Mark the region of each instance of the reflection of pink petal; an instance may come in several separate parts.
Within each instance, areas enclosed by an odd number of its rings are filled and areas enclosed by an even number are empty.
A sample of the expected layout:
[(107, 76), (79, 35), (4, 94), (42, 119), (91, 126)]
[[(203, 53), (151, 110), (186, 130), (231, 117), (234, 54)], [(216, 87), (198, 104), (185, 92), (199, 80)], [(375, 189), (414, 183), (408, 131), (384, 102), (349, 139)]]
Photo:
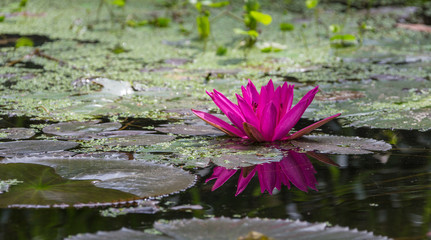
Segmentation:
[(207, 182), (214, 179), (217, 179), (212, 188), (212, 191), (216, 190), (218, 188), (224, 184), (227, 180), (235, 174), (237, 170), (233, 169), (227, 169), (223, 167), (215, 167), (213, 171), (213, 175), (205, 181)]
[(256, 166), (256, 170), (257, 170), (261, 188), (261, 193), (265, 192), (266, 189), (271, 196), (274, 189), (276, 182), (276, 174), (275, 176), (276, 167), (277, 166), (272, 163), (265, 163)]
[(244, 177), (244, 169), (247, 169), (242, 167), (240, 176), (238, 180), (237, 190), (235, 196), (239, 195), (246, 187), (254, 176), (256, 171), (256, 168), (254, 168), (250, 171), (246, 177)]

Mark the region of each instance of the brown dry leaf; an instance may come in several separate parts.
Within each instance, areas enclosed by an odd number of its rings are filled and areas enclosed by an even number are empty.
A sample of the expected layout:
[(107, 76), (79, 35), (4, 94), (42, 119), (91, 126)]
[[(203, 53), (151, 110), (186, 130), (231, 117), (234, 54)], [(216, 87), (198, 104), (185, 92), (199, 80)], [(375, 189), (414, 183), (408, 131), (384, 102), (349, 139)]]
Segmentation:
[(431, 26), (426, 25), (422, 24), (408, 24), (398, 23), (396, 26), (399, 28), (401, 28), (416, 31), (431, 33)]

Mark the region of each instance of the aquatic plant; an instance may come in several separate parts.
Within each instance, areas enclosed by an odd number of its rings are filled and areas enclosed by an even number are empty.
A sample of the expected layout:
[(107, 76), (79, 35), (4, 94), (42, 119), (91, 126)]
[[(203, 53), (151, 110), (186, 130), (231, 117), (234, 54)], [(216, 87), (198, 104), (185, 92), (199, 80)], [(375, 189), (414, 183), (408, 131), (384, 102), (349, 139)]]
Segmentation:
[(214, 102), (235, 126), (233, 126), (221, 119), (208, 113), (192, 109), (197, 116), (206, 122), (231, 136), (235, 136), (260, 142), (270, 142), (280, 140), (289, 140), (301, 137), (306, 134), (319, 127), (340, 115), (338, 114), (331, 116), (302, 129), (288, 136), (290, 131), (296, 124), (312, 101), (315, 95), (318, 91), (318, 86), (308, 92), (296, 105), (292, 107), (294, 85), (289, 85), (285, 83), (274, 90), (274, 86), (271, 79), (266, 86), (263, 85), (259, 94), (253, 83), (249, 80), (246, 87), (241, 86), (242, 96), (236, 94), (238, 105), (231, 102), (226, 96), (214, 89), (214, 92), (207, 92)]
[[(281, 161), (265, 163), (249, 167), (245, 167), (241, 168), (241, 173), (238, 179), (237, 190), (235, 196), (239, 195), (247, 186), (253, 177), (257, 173), (259, 180), (262, 194), (266, 191), (270, 194), (272, 194), (274, 189), (281, 190), (281, 185), (286, 185), (290, 190), (290, 182), (299, 189), (307, 193), (309, 187), (310, 188), (316, 190), (316, 179), (314, 175), (316, 172), (305, 153), (299, 153), (292, 150), (288, 150)], [(212, 188), (212, 192), (221, 186), (239, 170), (235, 169), (229, 169), (219, 166), (214, 168), (212, 176), (205, 181), (207, 182), (214, 179), (217, 179)]]

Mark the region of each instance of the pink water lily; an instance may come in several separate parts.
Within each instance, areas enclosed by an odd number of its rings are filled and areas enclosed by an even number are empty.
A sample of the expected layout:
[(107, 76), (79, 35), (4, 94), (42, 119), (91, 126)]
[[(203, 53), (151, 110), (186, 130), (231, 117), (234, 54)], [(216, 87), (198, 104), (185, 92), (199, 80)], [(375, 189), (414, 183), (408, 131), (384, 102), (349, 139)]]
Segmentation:
[(289, 85), (285, 83), (274, 90), (274, 86), (271, 79), (267, 85), (261, 87), (260, 94), (257, 90), (253, 83), (249, 80), (246, 87), (241, 86), (242, 96), (236, 93), (237, 104), (234, 103), (221, 93), (214, 89), (213, 92), (205, 92), (211, 97), (214, 102), (233, 124), (232, 125), (217, 117), (208, 113), (192, 109), (197, 116), (206, 122), (231, 136), (235, 136), (260, 142), (270, 142), (280, 140), (289, 140), (301, 137), (306, 134), (339, 116), (340, 114), (333, 115), (306, 127), (292, 134), (289, 133), (299, 120), (307, 108), (311, 103), (315, 95), (318, 91), (318, 86), (308, 92), (297, 104), (292, 107), (294, 85)]

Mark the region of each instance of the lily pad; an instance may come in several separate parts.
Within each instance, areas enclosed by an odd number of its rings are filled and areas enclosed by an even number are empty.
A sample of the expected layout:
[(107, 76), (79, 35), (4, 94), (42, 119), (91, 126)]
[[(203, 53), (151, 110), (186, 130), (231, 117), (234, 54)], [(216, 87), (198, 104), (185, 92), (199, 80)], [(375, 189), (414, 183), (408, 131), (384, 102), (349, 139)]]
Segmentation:
[(63, 141), (39, 140), (25, 140), (27, 141), (22, 141), (4, 142), (0, 143), (0, 156), (9, 156), (29, 154), (40, 153), (61, 151), (77, 147), (80, 143)]
[(336, 226), (331, 227), (324, 223), (312, 223), (300, 221), (273, 219), (248, 218), (242, 219), (233, 219), (221, 217), (222, 218), (213, 218), (205, 220), (200, 219), (164, 221), (155, 223), (153, 227), (164, 235), (155, 235), (125, 228), (117, 231), (107, 232), (100, 231), (94, 234), (81, 234), (67, 238), (67, 240), (96, 239), (100, 240), (119, 239), (153, 239), (157, 240), (178, 239), (203, 239), (207, 240), (232, 239), (239, 239), (246, 236), (251, 232), (257, 232), (268, 238), (258, 238), (265, 239), (271, 238), (276, 239), (317, 239), (322, 240), (329, 239), (333, 240), (342, 239), (381, 240), (388, 240), (389, 238), (381, 236), (377, 236), (370, 232)]
[(43, 132), (49, 134), (65, 136), (77, 136), (91, 133), (95, 133), (105, 131), (109, 131), (116, 130), (121, 128), (121, 123), (115, 122), (99, 123), (99, 121), (92, 121), (82, 122), (75, 121), (69, 122), (59, 123), (47, 126), (43, 128)]
[(206, 125), (195, 125), (173, 124), (168, 124), (170, 125), (165, 125), (160, 127), (156, 127), (155, 130), (161, 132), (166, 133), (170, 133), (179, 135), (200, 136), (204, 135), (205, 136), (211, 135), (212, 136), (220, 136), (225, 134), (216, 129), (210, 126)]
[(34, 129), (28, 128), (10, 128), (6, 129), (0, 129), (0, 139), (11, 139), (15, 140), (22, 139), (27, 139), (32, 137), (36, 134), (35, 133)]
[(227, 168), (232, 168), (253, 166), (253, 165), (270, 162), (277, 162), (283, 159), (283, 153), (278, 149), (270, 147), (262, 146), (255, 146), (251, 145), (244, 149), (239, 150), (229, 149), (224, 149), (221, 154), (213, 157), (209, 157), (210, 161), (219, 166)]
[(140, 198), (145, 198), (166, 195), (186, 189), (194, 184), (195, 178), (196, 177), (183, 170), (169, 166), (138, 161), (94, 159), (89, 158), (87, 159), (80, 158), (76, 159), (72, 158), (68, 159), (49, 159), (27, 158), (20, 158), (18, 159), (6, 159), (2, 162), (9, 163), (33, 163), (45, 165), (53, 167), (58, 174), (65, 178), (76, 180), (93, 180), (95, 186), (105, 188), (118, 190), (138, 196)]
[(65, 179), (56, 174), (53, 168), (36, 164), (13, 163), (7, 164), (0, 164), (0, 179), (8, 179), (12, 178), (23, 182), (15, 186), (10, 187), (7, 193), (0, 194), (0, 207), (41, 207), (42, 205), (49, 206), (55, 206), (65, 207), (76, 204), (93, 205), (97, 203), (107, 203), (133, 200), (139, 198), (133, 194), (122, 192), (117, 190), (107, 189), (96, 187), (92, 184), (93, 180), (71, 180)]
[(372, 139), (361, 138), (357, 137), (334, 136), (328, 135), (309, 135), (296, 140), (290, 142), (295, 146), (303, 149), (306, 151), (317, 151), (322, 153), (341, 154), (369, 154), (374, 152), (372, 151), (387, 151), (391, 149), (391, 145), (385, 142)]

